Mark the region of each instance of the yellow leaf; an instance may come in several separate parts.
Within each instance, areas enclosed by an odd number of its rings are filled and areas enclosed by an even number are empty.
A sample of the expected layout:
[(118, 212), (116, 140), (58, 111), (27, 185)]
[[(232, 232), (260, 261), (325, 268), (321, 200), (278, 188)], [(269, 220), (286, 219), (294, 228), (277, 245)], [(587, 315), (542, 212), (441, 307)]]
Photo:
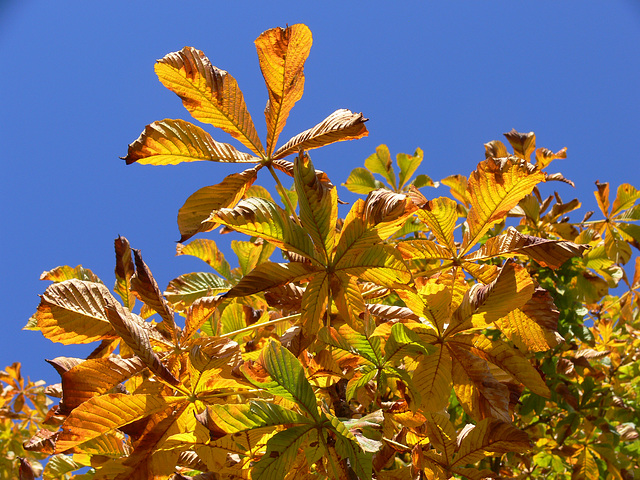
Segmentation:
[(489, 417), (509, 422), (510, 418), (508, 410), (509, 402), (509, 391), (506, 385), (499, 382), (491, 375), (487, 362), (455, 344), (447, 342), (453, 362), (452, 377), (455, 392), (460, 404), (471, 417), (478, 421)]
[(142, 360), (137, 357), (125, 359), (114, 356), (105, 358), (88, 359), (61, 374), (62, 379), (63, 397), (59, 407), (58, 414), (67, 415), (74, 409), (89, 399), (107, 392), (116, 385), (124, 381), (133, 375), (146, 368)]
[(538, 183), (545, 181), (545, 174), (537, 170), (531, 165), (523, 161), (517, 162), (507, 159), (496, 160), (491, 158), (483, 162), (479, 163), (477, 169), (471, 174), (467, 189), (472, 207), (467, 218), (469, 231), (465, 235), (463, 243), (463, 254), (467, 253), (472, 246), (479, 241), (486, 232), (496, 223), (503, 220), (507, 213), (523, 198), (530, 193)]
[(235, 173), (228, 176), (219, 184), (202, 188), (191, 195), (180, 209), (178, 215), (178, 225), (181, 235), (180, 242), (184, 242), (197, 233), (210, 231), (216, 227), (216, 223), (208, 220), (212, 212), (219, 209), (232, 207), (243, 197), (245, 192), (254, 182), (261, 165), (255, 167), (239, 173)]
[(269, 92), (269, 98), (265, 111), (267, 126), (267, 156), (271, 156), (280, 133), (285, 125), (290, 111), (294, 105), (303, 95), (305, 77), (303, 72), (304, 64), (309, 54), (312, 43), (312, 37), (311, 32), (305, 24), (295, 24), (284, 29), (279, 27), (265, 31), (256, 39), (255, 43), (259, 59), (261, 70)]
[(284, 145), (277, 150), (272, 157), (275, 159), (281, 159), (291, 154), (313, 149), (341, 141), (363, 138), (369, 134), (364, 124), (368, 119), (363, 117), (362, 113), (354, 113), (347, 109), (339, 109), (334, 112), (317, 125), (293, 137)]
[(166, 119), (148, 125), (138, 139), (129, 145), (127, 156), (123, 158), (128, 165), (135, 162), (147, 165), (175, 165), (183, 162), (206, 161), (239, 163), (244, 162), (254, 163), (259, 162), (260, 158), (239, 151), (231, 145), (224, 143), (217, 142), (204, 130), (186, 121)]
[(140, 394), (136, 395), (116, 394), (108, 394), (89, 399), (73, 411), (64, 422), (59, 436), (56, 442), (56, 452), (61, 453), (81, 444), (113, 431), (122, 426), (166, 409), (175, 404), (184, 401), (184, 397), (168, 397)]
[(541, 288), (537, 288), (534, 292), (531, 299), (521, 307), (510, 312), (505, 316), (495, 322), (498, 327), (518, 348), (535, 352), (545, 351), (561, 343), (565, 339), (557, 332), (559, 313), (549, 292)]
[(155, 63), (155, 71), (163, 85), (177, 94), (182, 100), (184, 105), (194, 118), (203, 122), (211, 124), (229, 133), (260, 157), (264, 156), (264, 149), (261, 143), (241, 92), (235, 79), (225, 71), (213, 66), (203, 52), (191, 47), (184, 47), (181, 51), (170, 53)]
[(434, 352), (428, 355), (422, 355), (418, 361), (418, 365), (413, 373), (412, 379), (415, 387), (421, 395), (422, 404), (421, 404), (423, 411), (432, 412), (439, 412), (447, 408), (451, 391), (452, 381), (452, 361), (447, 349), (440, 344), (436, 344)]
[(301, 309), (302, 315), (300, 321), (305, 335), (309, 336), (313, 335), (319, 330), (322, 325), (322, 320), (327, 309), (329, 290), (328, 277), (325, 273), (320, 273), (313, 277), (307, 286), (303, 295)]
[(88, 343), (98, 340), (117, 338), (116, 333), (108, 320), (104, 310), (109, 301), (116, 302), (108, 289), (102, 284), (73, 279), (50, 285), (43, 294), (35, 316), (38, 327), (47, 339), (65, 344)]
[(194, 256), (204, 261), (221, 275), (228, 280), (231, 279), (231, 269), (229, 264), (225, 259), (223, 254), (218, 248), (215, 242), (209, 239), (195, 239), (187, 245), (178, 243), (176, 247), (176, 256), (185, 255), (189, 255)]
[(300, 220), (302, 225), (311, 237), (324, 262), (327, 262), (332, 254), (336, 237), (336, 225), (338, 214), (336, 187), (328, 188), (318, 180), (312, 162), (308, 155), (302, 154), (296, 157), (294, 165), (296, 191), (300, 206)]
[(440, 244), (448, 249), (451, 253), (455, 253), (456, 249), (453, 234), (458, 216), (457, 213), (457, 203), (449, 198), (443, 197), (439, 197), (428, 202), (420, 209), (416, 211), (417, 215), (430, 229)]

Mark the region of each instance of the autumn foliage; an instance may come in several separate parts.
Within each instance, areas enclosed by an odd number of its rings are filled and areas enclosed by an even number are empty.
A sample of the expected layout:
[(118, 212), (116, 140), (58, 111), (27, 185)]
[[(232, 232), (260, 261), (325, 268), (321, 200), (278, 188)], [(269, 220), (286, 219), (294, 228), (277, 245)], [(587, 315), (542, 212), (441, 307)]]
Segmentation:
[[(365, 479), (396, 480), (464, 478), (633, 478), (640, 449), (638, 437), (640, 261), (635, 259), (635, 272), (624, 271), (640, 241), (640, 191), (625, 183), (613, 194), (606, 183), (598, 183), (595, 194), (601, 211), (571, 220), (581, 202), (541, 193), (547, 181), (567, 190), (573, 182), (548, 169), (567, 152), (536, 148), (535, 135), (510, 131), (505, 140), (485, 143), (485, 157), (468, 176), (455, 175), (436, 182), (420, 171), (423, 151), (393, 157), (384, 145), (351, 172), (343, 187), (366, 196), (353, 203), (343, 219), (338, 214), (338, 188), (313, 164), (307, 151), (335, 142), (366, 137), (365, 117), (342, 109), (278, 147), (279, 136), (304, 87), (303, 67), (311, 46), (311, 33), (304, 24), (265, 31), (255, 42), (269, 97), (265, 113), (268, 136), (262, 144), (234, 77), (212, 65), (202, 52), (188, 46), (157, 61), (155, 69), (160, 81), (179, 96), (192, 117), (230, 133), (247, 151), (214, 140), (205, 130), (187, 121), (166, 119), (148, 125), (124, 157), (128, 164), (166, 165), (196, 161), (231, 162), (244, 169), (192, 194), (178, 212), (181, 243), (216, 228), (246, 234), (246, 240), (230, 242), (237, 259), (229, 262), (213, 239), (201, 237), (178, 245), (176, 254), (196, 256), (208, 265), (205, 272), (183, 274), (161, 289), (137, 250), (122, 236), (115, 240), (115, 285), (111, 290), (87, 268), (62, 266), (41, 275), (50, 282), (26, 328), (62, 344), (97, 344), (87, 359), (60, 357), (48, 361), (60, 373), (61, 383), (45, 387), (23, 381), (17, 363), (1, 374), (0, 444), (8, 477), (33, 478), (35, 461), (49, 456), (44, 478), (109, 479)], [(254, 182), (265, 168), (277, 182), (278, 201)], [(293, 177), (292, 189), (282, 186), (281, 175)], [(8, 447), (7, 437), (26, 442)], [(47, 411), (43, 394), (55, 399)]]

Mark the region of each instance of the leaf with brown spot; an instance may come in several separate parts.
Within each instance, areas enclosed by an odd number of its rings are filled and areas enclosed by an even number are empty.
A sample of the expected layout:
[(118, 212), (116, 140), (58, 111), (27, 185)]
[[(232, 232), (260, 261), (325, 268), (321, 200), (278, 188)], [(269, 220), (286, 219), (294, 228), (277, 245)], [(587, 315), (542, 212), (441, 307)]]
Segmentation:
[(235, 79), (225, 71), (214, 67), (203, 52), (192, 47), (184, 47), (182, 50), (168, 54), (156, 62), (155, 71), (163, 85), (178, 95), (182, 100), (184, 105), (194, 118), (203, 122), (212, 124), (230, 134), (259, 156), (264, 155), (264, 150), (246, 106), (243, 95)]
[(175, 165), (183, 162), (206, 161), (237, 163), (256, 163), (260, 161), (259, 157), (239, 151), (231, 145), (215, 141), (206, 131), (188, 122), (181, 120), (164, 119), (146, 126), (139, 138), (129, 145), (127, 156), (123, 158), (128, 165), (135, 162), (147, 165)]
[(181, 235), (180, 242), (184, 242), (196, 234), (214, 229), (218, 224), (208, 220), (212, 212), (224, 208), (231, 208), (243, 197), (246, 191), (256, 179), (258, 170), (263, 167), (259, 165), (253, 168), (248, 169), (240, 173), (235, 173), (227, 176), (218, 184), (201, 188), (188, 197), (178, 213), (178, 225)]
[(82, 343), (88, 343), (98, 340), (116, 337), (116, 333), (107, 318), (104, 309), (107, 304), (115, 301), (109, 290), (103, 284), (72, 279), (50, 285), (42, 295), (40, 304), (35, 315), (38, 327), (47, 339), (65, 344)]
[(262, 33), (255, 42), (261, 70), (267, 86), (269, 98), (265, 111), (267, 127), (267, 155), (271, 156), (279, 136), (286, 123), (290, 111), (303, 94), (305, 80), (303, 71), (305, 62), (309, 54), (312, 43), (312, 37), (311, 32), (305, 24), (297, 24), (283, 28), (273, 28)]
[(368, 135), (368, 130), (364, 124), (368, 119), (364, 117), (362, 113), (354, 113), (347, 109), (339, 109), (334, 112), (317, 125), (293, 137), (285, 144), (276, 151), (273, 156), (274, 159), (281, 159), (291, 154), (310, 150), (341, 141), (357, 139), (362, 138)]

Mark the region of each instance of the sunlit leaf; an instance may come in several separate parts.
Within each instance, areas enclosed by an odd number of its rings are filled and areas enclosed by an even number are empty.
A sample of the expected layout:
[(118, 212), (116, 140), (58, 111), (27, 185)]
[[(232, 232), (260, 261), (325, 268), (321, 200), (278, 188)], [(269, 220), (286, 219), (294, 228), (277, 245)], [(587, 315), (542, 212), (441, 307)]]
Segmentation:
[(181, 51), (170, 53), (158, 61), (155, 66), (156, 73), (161, 82), (181, 98), (185, 107), (196, 119), (222, 129), (236, 138), (260, 157), (264, 151), (250, 115), (247, 110), (243, 96), (235, 79), (225, 71), (213, 66), (203, 52), (191, 47), (184, 47)]
[(216, 223), (208, 220), (212, 212), (222, 208), (228, 208), (233, 206), (243, 197), (245, 192), (253, 183), (261, 166), (259, 165), (239, 173), (228, 175), (221, 183), (199, 189), (188, 198), (178, 212), (178, 225), (181, 235), (180, 242), (184, 242), (197, 233), (209, 231), (216, 227)]
[(475, 463), (486, 456), (496, 453), (519, 452), (526, 452), (530, 447), (530, 441), (528, 435), (524, 432), (518, 429), (509, 423), (493, 419), (486, 419), (479, 422), (474, 427), (466, 428), (459, 438), (459, 448), (455, 456), (454, 462), (451, 466), (462, 466)]
[(179, 243), (176, 247), (176, 256), (185, 255), (190, 255), (198, 258), (204, 261), (223, 277), (229, 280), (231, 277), (231, 269), (223, 254), (218, 248), (215, 242), (209, 239), (196, 239), (186, 245)]
[(368, 119), (364, 118), (362, 113), (354, 113), (346, 109), (338, 109), (314, 127), (297, 135), (292, 138), (275, 152), (273, 156), (274, 159), (281, 159), (291, 154), (314, 149), (340, 141), (358, 139), (367, 136), (368, 132), (364, 124)]
[(388, 147), (385, 145), (381, 145), (376, 148), (376, 152), (370, 156), (365, 160), (365, 167), (370, 171), (381, 175), (395, 191), (397, 189), (397, 184), (396, 175), (393, 169), (391, 157)]
[(515, 162), (505, 159), (501, 161), (489, 159), (480, 163), (469, 179), (468, 192), (472, 208), (467, 219), (469, 234), (465, 235), (463, 252), (465, 253), (496, 223), (502, 220), (506, 215), (522, 198), (530, 193), (537, 184), (544, 181), (545, 177), (543, 173), (530, 168), (530, 164)]
[(224, 296), (229, 298), (241, 296), (246, 296), (288, 283), (305, 279), (318, 272), (317, 268), (309, 264), (300, 262), (280, 263), (265, 262), (259, 265), (241, 279), (239, 283), (229, 290)]
[(338, 213), (336, 187), (328, 188), (318, 180), (311, 160), (307, 154), (297, 156), (294, 165), (294, 172), (295, 184), (300, 206), (300, 221), (324, 259), (327, 262), (333, 252), (336, 236), (336, 225)]
[(230, 289), (231, 285), (224, 279), (208, 272), (201, 272), (197, 273), (191, 273), (182, 275), (170, 281), (164, 294), (167, 300), (175, 305), (178, 304), (186, 306), (190, 305), (196, 300), (204, 296), (212, 296), (226, 291)]
[(83, 268), (80, 264), (74, 268), (67, 266), (60, 266), (48, 271), (43, 272), (40, 276), (40, 280), (47, 280), (55, 282), (61, 282), (66, 280), (75, 279), (91, 282), (103, 283), (90, 269)]
[(240, 201), (235, 208), (218, 210), (211, 215), (210, 220), (230, 227), (237, 231), (262, 238), (285, 250), (297, 253), (311, 259), (315, 257), (313, 243), (305, 230), (291, 220), (285, 211), (269, 200), (254, 197)]
[(319, 414), (315, 395), (311, 386), (307, 380), (302, 365), (289, 351), (274, 341), (270, 341), (264, 348), (259, 362), (251, 366), (243, 365), (242, 370), (250, 382), (257, 386), (266, 390), (270, 393), (283, 397), (296, 403), (306, 414), (315, 419), (319, 418)]
[(182, 397), (164, 397), (153, 395), (142, 395), (108, 394), (89, 399), (71, 413), (62, 425), (62, 431), (56, 442), (56, 452), (62, 453), (76, 446), (96, 438), (103, 434), (110, 432), (124, 425), (166, 409), (177, 402), (182, 401)]
[(304, 88), (304, 64), (309, 54), (312, 43), (312, 37), (311, 32), (305, 24), (297, 24), (283, 28), (273, 28), (262, 33), (255, 41), (262, 73), (266, 83), (269, 94), (269, 99), (265, 111), (267, 126), (267, 155), (271, 156), (280, 133), (284, 127), (290, 111), (294, 105), (302, 96)]
[(38, 327), (42, 332), (44, 336), (52, 341), (65, 344), (80, 343), (88, 343), (107, 338), (116, 338), (116, 333), (108, 320), (104, 310), (109, 301), (116, 302), (107, 288), (102, 284), (73, 279), (50, 285), (42, 295), (40, 304), (35, 315)]
[(116, 257), (116, 265), (115, 270), (116, 282), (113, 290), (119, 295), (122, 300), (125, 307), (133, 309), (135, 302), (135, 296), (131, 289), (131, 279), (135, 272), (135, 266), (132, 257), (130, 245), (128, 241), (125, 237), (119, 236), (114, 242)]
[(124, 159), (128, 165), (135, 162), (142, 164), (153, 165), (173, 165), (184, 162), (204, 161), (225, 162), (244, 162), (255, 163), (261, 161), (258, 157), (239, 151), (231, 145), (224, 143), (217, 142), (204, 130), (186, 121), (166, 119), (148, 125), (138, 139), (129, 145), (128, 154)]

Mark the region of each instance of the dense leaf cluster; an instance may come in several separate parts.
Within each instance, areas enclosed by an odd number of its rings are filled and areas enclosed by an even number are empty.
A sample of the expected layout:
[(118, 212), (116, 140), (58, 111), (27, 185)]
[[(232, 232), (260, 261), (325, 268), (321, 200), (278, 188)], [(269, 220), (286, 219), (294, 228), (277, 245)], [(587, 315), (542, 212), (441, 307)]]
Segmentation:
[[(215, 141), (204, 129), (182, 120), (154, 121), (130, 147), (126, 161), (158, 165), (201, 160), (256, 164), (192, 195), (180, 210), (178, 222), (183, 241), (217, 227), (246, 234), (248, 240), (231, 242), (238, 266), (233, 269), (213, 240), (202, 238), (178, 245), (177, 254), (199, 257), (214, 271), (183, 274), (162, 291), (141, 256), (123, 237), (117, 238), (114, 294), (88, 268), (57, 267), (41, 277), (52, 282), (26, 327), (62, 344), (100, 343), (86, 359), (59, 357), (51, 361), (62, 381), (43, 390), (59, 402), (45, 413), (42, 387), (24, 383), (15, 364), (4, 373), (0, 425), (13, 440), (30, 437), (23, 447), (0, 447), (22, 455), (50, 456), (44, 478), (66, 478), (89, 479), (365, 479), (396, 480), (464, 478), (629, 478), (640, 473), (633, 459), (638, 457), (640, 260), (632, 277), (623, 269), (640, 243), (640, 192), (626, 183), (611, 202), (608, 184), (597, 184), (596, 197), (602, 212), (575, 222), (567, 215), (581, 206), (579, 201), (564, 202), (557, 193), (544, 199), (538, 187), (548, 181), (572, 182), (546, 168), (567, 154), (536, 147), (534, 134), (506, 133), (512, 152), (499, 140), (485, 144), (486, 157), (469, 176), (455, 175), (436, 182), (418, 172), (424, 154), (398, 154), (395, 168), (388, 148), (381, 146), (343, 184), (365, 198), (355, 201), (344, 219), (339, 218), (337, 188), (315, 167), (306, 151), (341, 140), (366, 136), (363, 117), (342, 109), (277, 149), (276, 142), (292, 106), (303, 95), (303, 66), (311, 45), (311, 34), (304, 25), (266, 31), (255, 41), (268, 92), (266, 149), (261, 143), (234, 78), (213, 66), (202, 52), (188, 47), (158, 60), (156, 71), (164, 85), (178, 94), (193, 117), (232, 133), (252, 154)], [(265, 166), (277, 180), (282, 208), (264, 188), (252, 184)], [(25, 459), (7, 463), (25, 479), (35, 473)], [(452, 197), (436, 196), (419, 188), (448, 185)], [(294, 188), (284, 189), (275, 170), (293, 176)], [(33, 416), (39, 427), (24, 423)]]

